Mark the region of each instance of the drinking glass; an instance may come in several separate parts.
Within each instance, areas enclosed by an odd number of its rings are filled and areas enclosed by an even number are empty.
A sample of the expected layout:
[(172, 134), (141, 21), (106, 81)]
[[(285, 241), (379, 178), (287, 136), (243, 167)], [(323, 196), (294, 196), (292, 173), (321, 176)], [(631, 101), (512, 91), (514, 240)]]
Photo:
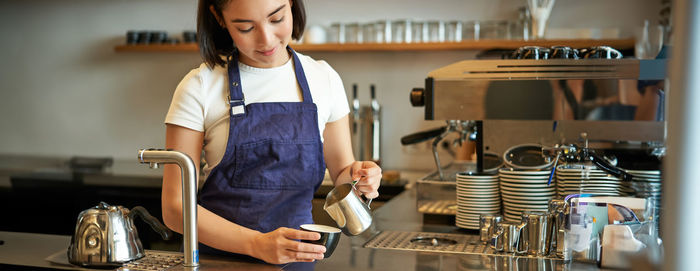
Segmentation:
[(372, 23), (366, 23), (362, 25), (362, 40), (357, 42), (368, 43), (372, 43), (376, 42), (375, 25)]
[(345, 25), (345, 43), (357, 43), (358, 41), (358, 35), (360, 40), (362, 39), (361, 34), (362, 36), (362, 33), (358, 24), (356, 23), (349, 23)]
[(449, 42), (462, 42), (463, 24), (461, 21), (450, 21), (446, 23), (445, 28), (445, 40)]
[(406, 43), (411, 42), (412, 38), (411, 25), (411, 20), (401, 19), (403, 20), (396, 20), (391, 23), (392, 42), (397, 43)]
[(463, 22), (463, 27), (462, 40), (479, 40), (480, 36), (480, 31), (481, 25), (479, 21), (469, 21), (464, 23)]
[(442, 21), (429, 21), (428, 24), (428, 38), (429, 42), (444, 42), (445, 40), (445, 23)]
[(391, 34), (391, 22), (387, 20), (380, 20), (375, 23), (375, 36), (376, 42), (381, 43), (390, 43), (392, 35)]
[(510, 34), (509, 38), (511, 39), (518, 40), (528, 40), (529, 36), (529, 34), (528, 23), (523, 21), (510, 21), (512, 22), (508, 22), (509, 34)]
[(509, 39), (509, 35), (508, 22), (506, 21), (485, 21), (480, 23), (480, 27), (479, 38), (482, 39)]
[(332, 23), (328, 33), (329, 41), (329, 42), (334, 43), (345, 43), (345, 25), (342, 23)]
[(412, 22), (411, 31), (411, 42), (416, 43), (422, 42), (426, 42), (427, 40), (427, 34), (423, 34), (428, 32), (427, 31), (427, 23), (423, 22), (414, 21)]

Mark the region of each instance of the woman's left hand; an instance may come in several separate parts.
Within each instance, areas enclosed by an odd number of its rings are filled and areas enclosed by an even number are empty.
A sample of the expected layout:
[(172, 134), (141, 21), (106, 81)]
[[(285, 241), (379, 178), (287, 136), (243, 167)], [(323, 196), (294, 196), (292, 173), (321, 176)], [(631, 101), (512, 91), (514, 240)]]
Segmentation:
[(379, 193), (378, 192), (382, 176), (382, 171), (380, 167), (375, 163), (371, 161), (355, 161), (351, 166), (350, 170), (350, 174), (352, 181), (358, 181), (355, 185), (358, 190), (368, 198), (371, 199), (378, 197)]

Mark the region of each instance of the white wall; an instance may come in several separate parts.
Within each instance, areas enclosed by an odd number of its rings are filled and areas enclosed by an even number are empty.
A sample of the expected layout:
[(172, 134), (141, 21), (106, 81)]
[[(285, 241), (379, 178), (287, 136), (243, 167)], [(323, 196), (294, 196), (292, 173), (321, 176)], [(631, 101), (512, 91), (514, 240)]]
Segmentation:
[[(173, 91), (182, 76), (201, 62), (198, 53), (114, 53), (114, 46), (123, 43), (126, 30), (164, 30), (172, 34), (195, 29), (196, 0), (124, 0), (118, 1), (96, 0), (6, 0), (0, 2), (0, 57), (0, 153), (64, 156), (78, 155), (111, 156), (120, 159), (132, 159), (140, 147), (162, 147), (164, 143), (164, 127), (162, 123)], [(409, 107), (408, 92), (412, 87), (421, 87), (426, 74), (431, 70), (462, 59), (473, 58), (476, 52), (466, 51), (444, 52), (390, 52), (308, 53), (314, 58), (327, 60), (340, 74), (348, 90), (352, 83), (359, 83), (362, 102), (366, 104), (369, 98), (369, 83), (376, 84), (380, 103), (384, 106), (383, 121), (383, 161), (386, 168), (411, 168), (434, 169), (432, 158), (425, 148), (405, 148), (400, 145), (399, 137), (443, 123), (423, 121), (423, 109)], [(449, 0), (429, 1), (407, 0), (373, 1), (307, 0), (308, 23), (329, 25), (333, 21), (356, 22), (398, 18), (482, 20), (491, 19), (514, 19), (517, 15), (517, 7), (525, 4), (525, 0)], [(549, 27), (570, 28), (579, 27), (618, 28), (627, 36), (646, 19), (656, 20), (661, 0), (598, 0), (584, 1), (560, 0), (555, 4)]]

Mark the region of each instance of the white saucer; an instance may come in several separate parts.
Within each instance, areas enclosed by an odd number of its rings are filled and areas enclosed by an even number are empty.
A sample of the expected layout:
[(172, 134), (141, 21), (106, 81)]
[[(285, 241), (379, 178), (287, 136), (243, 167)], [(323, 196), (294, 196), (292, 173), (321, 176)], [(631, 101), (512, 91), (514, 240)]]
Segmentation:
[[(549, 180), (547, 179), (549, 178), (537, 179), (514, 179), (506, 178), (502, 178), (500, 179), (501, 183), (520, 184), (547, 184)], [(553, 181), (554, 183), (554, 178)]]
[(501, 189), (501, 193), (504, 194), (520, 193), (533, 194), (546, 193), (550, 193), (555, 191), (556, 187), (546, 188), (512, 188), (504, 186), (502, 186)]
[(469, 188), (457, 187), (457, 191), (459, 192), (474, 193), (472, 192), (483, 193), (488, 193), (497, 192), (499, 191), (499, 187), (485, 188), (479, 188), (475, 189)]
[(556, 193), (550, 193), (552, 194), (542, 196), (538, 196), (520, 195), (504, 195), (501, 197), (505, 200), (515, 201), (522, 200), (527, 202), (538, 201), (544, 201), (544, 200), (548, 201), (555, 197)]
[(535, 176), (528, 176), (530, 175), (522, 176), (517, 176), (505, 175), (501, 175), (500, 174), (499, 179), (518, 180), (547, 180), (549, 179), (549, 175)]
[(495, 199), (491, 201), (485, 202), (478, 202), (458, 199), (457, 204), (458, 206), (473, 207), (487, 207), (485, 208), (491, 207), (500, 206), (501, 202), (501, 200), (499, 199)]
[(495, 213), (499, 213), (502, 208), (502, 206), (498, 206), (497, 208), (493, 208), (493, 207), (486, 209), (480, 209), (478, 208), (474, 209), (458, 208), (456, 214), (469, 215), (491, 214)]
[(500, 193), (496, 192), (497, 193), (489, 194), (485, 194), (481, 195), (477, 193), (473, 194), (459, 193), (457, 193), (457, 197), (462, 199), (464, 200), (483, 201), (487, 201), (496, 200), (500, 198)]
[(461, 179), (480, 180), (497, 178), (499, 176), (495, 174), (493, 175), (471, 175), (467, 173), (461, 172), (456, 173), (456, 179)]
[(481, 198), (477, 198), (465, 196), (457, 196), (457, 202), (466, 202), (471, 203), (484, 205), (486, 204), (490, 204), (493, 202), (500, 202), (500, 195), (496, 197)]
[(475, 189), (489, 188), (493, 187), (497, 187), (499, 184), (500, 183), (496, 181), (491, 183), (475, 184), (469, 184), (457, 183), (456, 187), (468, 188)]
[(530, 175), (549, 175), (551, 172), (551, 170), (525, 170), (510, 168), (502, 168), (498, 170), (499, 174), (515, 175), (519, 176)]

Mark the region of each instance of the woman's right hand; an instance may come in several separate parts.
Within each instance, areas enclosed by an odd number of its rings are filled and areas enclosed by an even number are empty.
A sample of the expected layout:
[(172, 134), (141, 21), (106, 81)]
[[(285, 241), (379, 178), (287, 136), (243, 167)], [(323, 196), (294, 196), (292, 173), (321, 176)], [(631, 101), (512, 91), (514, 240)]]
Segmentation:
[(326, 250), (325, 246), (295, 241), (298, 240), (316, 240), (320, 239), (320, 233), (305, 231), (282, 227), (270, 232), (261, 234), (253, 239), (253, 251), (252, 256), (272, 264), (283, 264), (291, 262), (311, 262), (323, 259)]

